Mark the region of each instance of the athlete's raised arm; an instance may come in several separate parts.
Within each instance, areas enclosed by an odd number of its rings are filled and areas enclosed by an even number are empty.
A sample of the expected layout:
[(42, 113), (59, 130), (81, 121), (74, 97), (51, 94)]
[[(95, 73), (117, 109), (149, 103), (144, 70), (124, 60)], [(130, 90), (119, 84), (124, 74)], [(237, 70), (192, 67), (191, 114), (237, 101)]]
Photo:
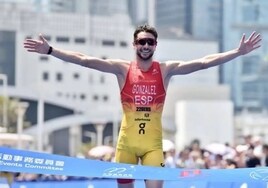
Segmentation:
[(244, 33), (237, 48), (234, 49), (226, 52), (208, 55), (202, 58), (189, 61), (167, 61), (164, 68), (166, 73), (165, 75), (169, 76), (169, 77), (174, 75), (185, 74), (191, 73), (202, 69), (206, 69), (215, 66), (223, 64), (236, 58), (242, 55), (248, 54), (261, 46), (260, 41), (261, 43), (261, 35), (256, 33), (257, 32), (252, 32), (252, 33), (248, 39), (245, 38), (245, 34)]
[(106, 72), (117, 74), (119, 74), (122, 72), (122, 68), (127, 61), (119, 60), (105, 60), (98, 58), (86, 55), (78, 52), (65, 50), (50, 46), (47, 40), (40, 34), (39, 36), (39, 40), (31, 39), (26, 39), (24, 43), (24, 48), (25, 48), (30, 52), (34, 52), (42, 54), (46, 54), (51, 55), (64, 61), (76, 64), (101, 71)]

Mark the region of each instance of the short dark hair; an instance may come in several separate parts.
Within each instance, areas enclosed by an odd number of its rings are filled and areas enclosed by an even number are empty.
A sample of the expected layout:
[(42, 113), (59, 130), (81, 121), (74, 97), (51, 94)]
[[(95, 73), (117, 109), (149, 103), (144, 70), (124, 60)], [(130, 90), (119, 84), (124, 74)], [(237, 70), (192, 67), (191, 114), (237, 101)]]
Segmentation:
[(137, 38), (137, 35), (141, 32), (147, 32), (152, 34), (155, 38), (155, 40), (157, 40), (158, 34), (155, 28), (151, 26), (150, 26), (147, 24), (143, 25), (138, 26), (134, 32), (133, 38), (134, 36), (134, 42)]

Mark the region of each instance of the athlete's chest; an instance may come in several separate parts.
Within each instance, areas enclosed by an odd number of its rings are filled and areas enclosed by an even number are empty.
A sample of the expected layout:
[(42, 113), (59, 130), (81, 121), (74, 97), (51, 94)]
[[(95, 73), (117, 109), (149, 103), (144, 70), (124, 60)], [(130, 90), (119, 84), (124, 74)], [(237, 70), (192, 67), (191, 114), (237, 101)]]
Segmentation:
[(143, 71), (136, 66), (131, 66), (129, 70), (129, 75), (128, 73), (127, 81), (129, 85), (137, 86), (138, 85), (142, 87), (140, 88), (147, 89), (155, 89), (157, 85), (158, 86), (162, 86), (162, 77), (160, 68), (156, 65), (155, 64), (151, 66), (149, 70), (145, 71)]
[(135, 66), (131, 66), (128, 75), (125, 86), (122, 91), (121, 94), (121, 99), (123, 103), (127, 102), (128, 103), (134, 103), (136, 107), (137, 106), (150, 106), (157, 103), (162, 103), (165, 97), (165, 90), (163, 84), (161, 72), (158, 64), (154, 64), (149, 70), (145, 72), (141, 70), (137, 67)]

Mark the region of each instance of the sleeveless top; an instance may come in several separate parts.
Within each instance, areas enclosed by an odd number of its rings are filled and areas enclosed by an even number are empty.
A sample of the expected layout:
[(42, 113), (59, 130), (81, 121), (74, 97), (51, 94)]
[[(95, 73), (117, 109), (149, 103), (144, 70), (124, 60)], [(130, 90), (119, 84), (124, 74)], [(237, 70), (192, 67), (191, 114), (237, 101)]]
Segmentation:
[(161, 120), (162, 114), (166, 93), (164, 86), (159, 62), (154, 61), (148, 71), (145, 72), (139, 69), (136, 62), (132, 62), (128, 71), (124, 87), (121, 91), (121, 100), (123, 111), (123, 116), (118, 140), (117, 149), (124, 149), (132, 151), (138, 156), (142, 155), (150, 150), (157, 149), (162, 149), (162, 125)]

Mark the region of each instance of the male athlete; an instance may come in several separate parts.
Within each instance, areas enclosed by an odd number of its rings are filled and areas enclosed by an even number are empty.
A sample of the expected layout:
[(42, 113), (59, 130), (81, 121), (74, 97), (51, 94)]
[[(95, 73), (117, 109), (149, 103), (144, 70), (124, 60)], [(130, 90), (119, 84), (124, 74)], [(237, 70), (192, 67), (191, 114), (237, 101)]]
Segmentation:
[[(123, 116), (116, 151), (116, 162), (123, 163), (137, 164), (140, 159), (141, 165), (157, 166), (159, 167), (164, 165), (164, 161), (162, 147), (162, 132), (161, 117), (167, 89), (170, 78), (175, 75), (179, 75), (188, 74), (203, 69), (223, 64), (239, 56), (244, 55), (260, 47), (261, 38), (260, 34), (252, 33), (248, 39), (245, 39), (245, 35), (242, 36), (239, 46), (232, 50), (226, 52), (209, 55), (202, 58), (186, 62), (182, 61), (169, 61), (160, 63), (153, 60), (153, 55), (156, 49), (158, 35), (156, 31), (153, 27), (146, 25), (137, 27), (134, 33), (133, 45), (136, 52), (136, 57), (134, 61), (129, 61), (114, 59), (107, 59), (105, 60), (72, 51), (68, 51), (50, 46), (42, 35), (39, 36), (40, 40), (28, 39), (24, 42), (24, 47), (30, 52), (36, 52), (42, 54), (49, 54), (64, 61), (105, 72), (115, 74), (121, 91), (121, 99), (123, 110)], [(118, 188), (134, 188), (133, 180), (129, 179), (118, 179)], [(146, 188), (162, 188), (164, 182), (153, 180), (145, 180)]]

